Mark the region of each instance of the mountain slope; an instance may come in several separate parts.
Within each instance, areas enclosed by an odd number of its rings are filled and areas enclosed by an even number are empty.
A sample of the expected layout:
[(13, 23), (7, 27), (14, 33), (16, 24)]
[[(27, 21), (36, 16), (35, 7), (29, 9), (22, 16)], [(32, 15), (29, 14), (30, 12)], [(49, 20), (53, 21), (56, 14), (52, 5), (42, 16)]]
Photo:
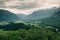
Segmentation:
[(10, 12), (7, 10), (0, 9), (0, 22), (5, 22), (6, 20), (6, 22), (10, 21), (14, 21), (18, 20), (17, 14), (16, 16), (15, 14)]
[(38, 20), (49, 17), (53, 14), (54, 14), (54, 13), (56, 10), (56, 8), (52, 8), (50, 9), (38, 10), (34, 12), (26, 17), (26, 20)]
[(29, 22), (35, 22), (35, 24), (38, 20), (39, 23), (50, 25), (55, 26), (53, 25), (58, 26), (60, 26), (60, 8), (53, 7), (53, 8), (42, 10), (38, 10), (27, 16), (25, 20)]
[(57, 8), (53, 15), (51, 17), (47, 18), (41, 20), (43, 24), (45, 24), (55, 26), (60, 27), (60, 8)]

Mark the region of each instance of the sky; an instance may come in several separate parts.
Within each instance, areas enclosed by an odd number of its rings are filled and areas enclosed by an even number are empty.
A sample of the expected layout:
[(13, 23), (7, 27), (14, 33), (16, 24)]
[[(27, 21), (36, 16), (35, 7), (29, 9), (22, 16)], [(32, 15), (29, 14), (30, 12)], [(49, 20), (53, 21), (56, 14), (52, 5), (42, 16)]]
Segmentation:
[(59, 7), (60, 5), (60, 0), (0, 0), (0, 9), (3, 9), (8, 10), (16, 14), (29, 14), (39, 9), (44, 9), (54, 7)]

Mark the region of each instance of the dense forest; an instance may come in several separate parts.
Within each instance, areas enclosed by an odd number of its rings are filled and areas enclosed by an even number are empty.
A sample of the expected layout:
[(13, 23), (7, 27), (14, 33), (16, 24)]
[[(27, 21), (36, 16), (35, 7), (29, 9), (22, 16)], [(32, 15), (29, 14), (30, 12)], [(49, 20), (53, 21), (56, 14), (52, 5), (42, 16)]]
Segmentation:
[(20, 22), (18, 23), (14, 22), (10, 22), (8, 23), (0, 23), (0, 40), (60, 40), (60, 30), (59, 30), (57, 26), (57, 28), (53, 26), (41, 24), (36, 24), (30, 23)]

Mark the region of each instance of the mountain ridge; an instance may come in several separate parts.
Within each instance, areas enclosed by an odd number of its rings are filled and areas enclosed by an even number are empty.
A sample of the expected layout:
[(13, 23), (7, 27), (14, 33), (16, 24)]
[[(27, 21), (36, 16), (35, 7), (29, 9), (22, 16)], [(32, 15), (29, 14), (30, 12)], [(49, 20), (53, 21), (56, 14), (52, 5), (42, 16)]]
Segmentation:
[[(36, 22), (36, 20), (41, 23), (46, 24), (50, 25), (48, 24), (55, 25), (59, 23), (60, 21), (60, 6), (59, 8), (53, 7), (54, 8), (43, 10), (39, 10), (35, 11), (31, 14), (27, 16), (25, 20), (31, 22)], [(55, 23), (56, 24), (54, 24), (54, 23)]]
[(5, 22), (6, 20), (6, 22), (10, 21), (14, 21), (18, 20), (18, 16), (15, 14), (7, 10), (0, 9), (0, 22)]

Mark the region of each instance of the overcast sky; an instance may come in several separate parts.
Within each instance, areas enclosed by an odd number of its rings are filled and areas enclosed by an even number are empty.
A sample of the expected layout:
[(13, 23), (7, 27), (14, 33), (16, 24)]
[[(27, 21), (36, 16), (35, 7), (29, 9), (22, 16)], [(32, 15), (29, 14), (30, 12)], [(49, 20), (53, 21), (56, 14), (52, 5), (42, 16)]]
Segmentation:
[(0, 7), (1, 9), (5, 9), (15, 13), (18, 14), (22, 14), (20, 13), (25, 14), (29, 14), (36, 10), (41, 9), (50, 8), (55, 6), (56, 7), (60, 6), (60, 0), (0, 0)]

